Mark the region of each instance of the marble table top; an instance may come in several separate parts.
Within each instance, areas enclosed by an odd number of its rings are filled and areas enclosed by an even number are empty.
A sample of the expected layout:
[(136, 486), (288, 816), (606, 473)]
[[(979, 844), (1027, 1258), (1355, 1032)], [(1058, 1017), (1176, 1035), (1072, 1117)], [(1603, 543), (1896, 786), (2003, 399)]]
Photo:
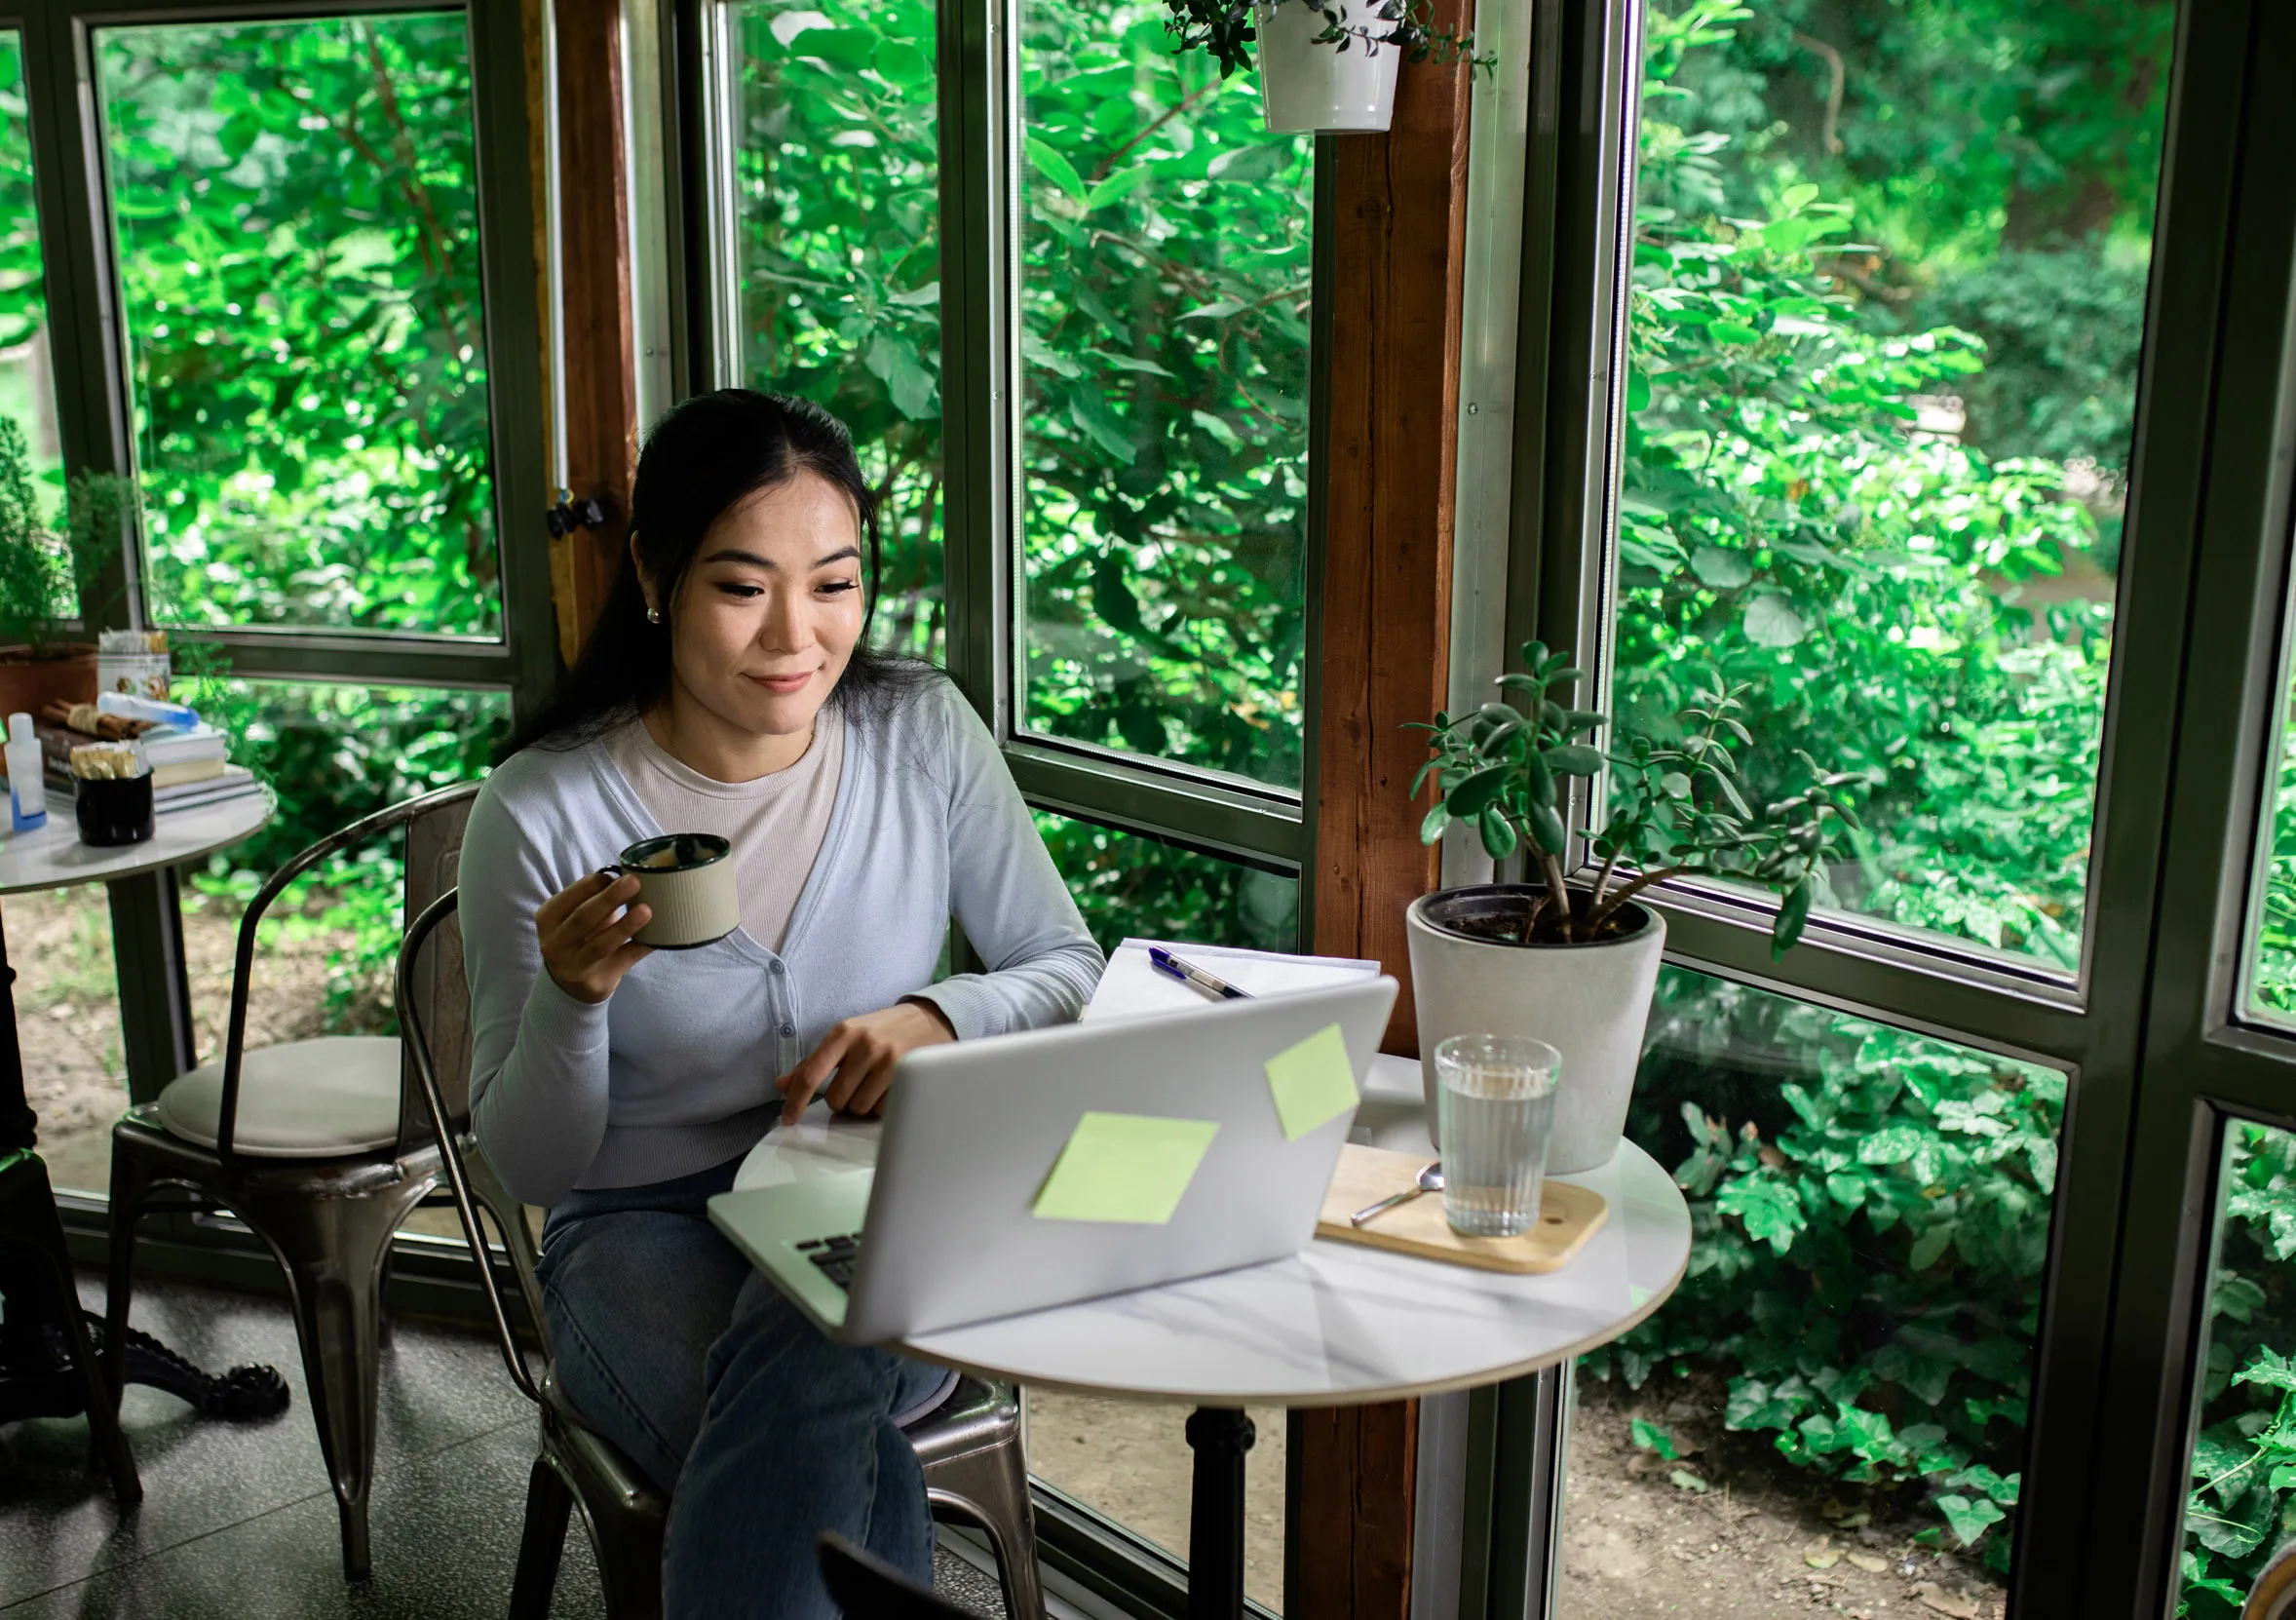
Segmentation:
[[(1668, 1175), (1639, 1147), (1625, 1142), (1609, 1166), (1562, 1178), (1599, 1191), (1611, 1205), (1609, 1218), (1578, 1257), (1558, 1272), (1529, 1277), (1490, 1273), (1322, 1239), (1283, 1260), (932, 1333), (899, 1346), (922, 1359), (1034, 1387), (1214, 1406), (1333, 1406), (1375, 1402), (1483, 1385), (1542, 1369), (1609, 1342), (1659, 1309), (1681, 1280), (1692, 1235), (1686, 1202)], [(737, 1175), (736, 1187), (769, 1185), (845, 1171), (874, 1161), (878, 1129), (873, 1121), (822, 1121), (819, 1112), (794, 1128), (777, 1131), (753, 1150)], [(1417, 1061), (1383, 1057), (1373, 1063), (1353, 1139), (1403, 1151), (1429, 1152)]]
[(275, 813), (276, 803), (268, 789), (210, 804), (158, 813), (151, 839), (122, 846), (98, 847), (81, 843), (69, 795), (51, 789), (46, 825), (28, 833), (0, 833), (0, 895), (25, 893), (124, 878), (198, 858), (246, 838), (263, 827)]

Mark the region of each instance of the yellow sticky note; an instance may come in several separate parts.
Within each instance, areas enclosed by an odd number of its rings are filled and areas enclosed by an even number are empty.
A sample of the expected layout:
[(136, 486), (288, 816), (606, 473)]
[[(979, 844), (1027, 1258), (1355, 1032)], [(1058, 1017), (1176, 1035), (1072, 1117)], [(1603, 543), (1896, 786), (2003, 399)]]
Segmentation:
[(1162, 1225), (1170, 1219), (1219, 1128), (1216, 1122), (1087, 1110), (1033, 1201), (1032, 1212), (1038, 1218)]
[(1351, 1062), (1340, 1026), (1334, 1022), (1267, 1061), (1264, 1064), (1280, 1120), (1287, 1140), (1296, 1139), (1354, 1108), (1359, 1100)]

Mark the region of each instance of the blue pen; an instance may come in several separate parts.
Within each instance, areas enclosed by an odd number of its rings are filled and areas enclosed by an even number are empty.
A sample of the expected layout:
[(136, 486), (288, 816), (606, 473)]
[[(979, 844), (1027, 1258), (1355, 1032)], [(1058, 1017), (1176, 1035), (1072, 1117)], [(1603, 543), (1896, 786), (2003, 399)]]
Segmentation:
[(1186, 983), (1209, 995), (1223, 999), (1249, 999), (1250, 993), (1215, 977), (1160, 946), (1150, 946), (1148, 953), (1153, 967), (1158, 971)]

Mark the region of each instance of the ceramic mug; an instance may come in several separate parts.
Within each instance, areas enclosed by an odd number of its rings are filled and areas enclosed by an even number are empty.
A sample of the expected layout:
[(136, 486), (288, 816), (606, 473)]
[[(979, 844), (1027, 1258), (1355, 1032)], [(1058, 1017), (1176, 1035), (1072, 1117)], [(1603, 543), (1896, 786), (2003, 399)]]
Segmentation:
[(641, 840), (623, 851), (618, 862), (600, 868), (609, 874), (637, 876), (641, 887), (631, 903), (647, 905), (654, 914), (633, 937), (636, 943), (657, 948), (687, 949), (710, 945), (732, 933), (740, 924), (739, 891), (729, 840), (707, 833), (681, 833)]

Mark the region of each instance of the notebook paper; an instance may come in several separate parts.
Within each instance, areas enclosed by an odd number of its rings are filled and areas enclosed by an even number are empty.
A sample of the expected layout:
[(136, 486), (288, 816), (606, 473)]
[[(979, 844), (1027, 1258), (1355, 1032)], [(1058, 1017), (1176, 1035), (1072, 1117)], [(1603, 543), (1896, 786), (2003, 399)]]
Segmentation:
[(1151, 967), (1148, 947), (1155, 944), (1255, 996), (1263, 997), (1342, 984), (1377, 975), (1382, 969), (1376, 961), (1261, 952), (1202, 944), (1128, 939), (1109, 957), (1107, 969), (1082, 1017), (1085, 1022), (1181, 1010), (1208, 1004), (1205, 993)]

